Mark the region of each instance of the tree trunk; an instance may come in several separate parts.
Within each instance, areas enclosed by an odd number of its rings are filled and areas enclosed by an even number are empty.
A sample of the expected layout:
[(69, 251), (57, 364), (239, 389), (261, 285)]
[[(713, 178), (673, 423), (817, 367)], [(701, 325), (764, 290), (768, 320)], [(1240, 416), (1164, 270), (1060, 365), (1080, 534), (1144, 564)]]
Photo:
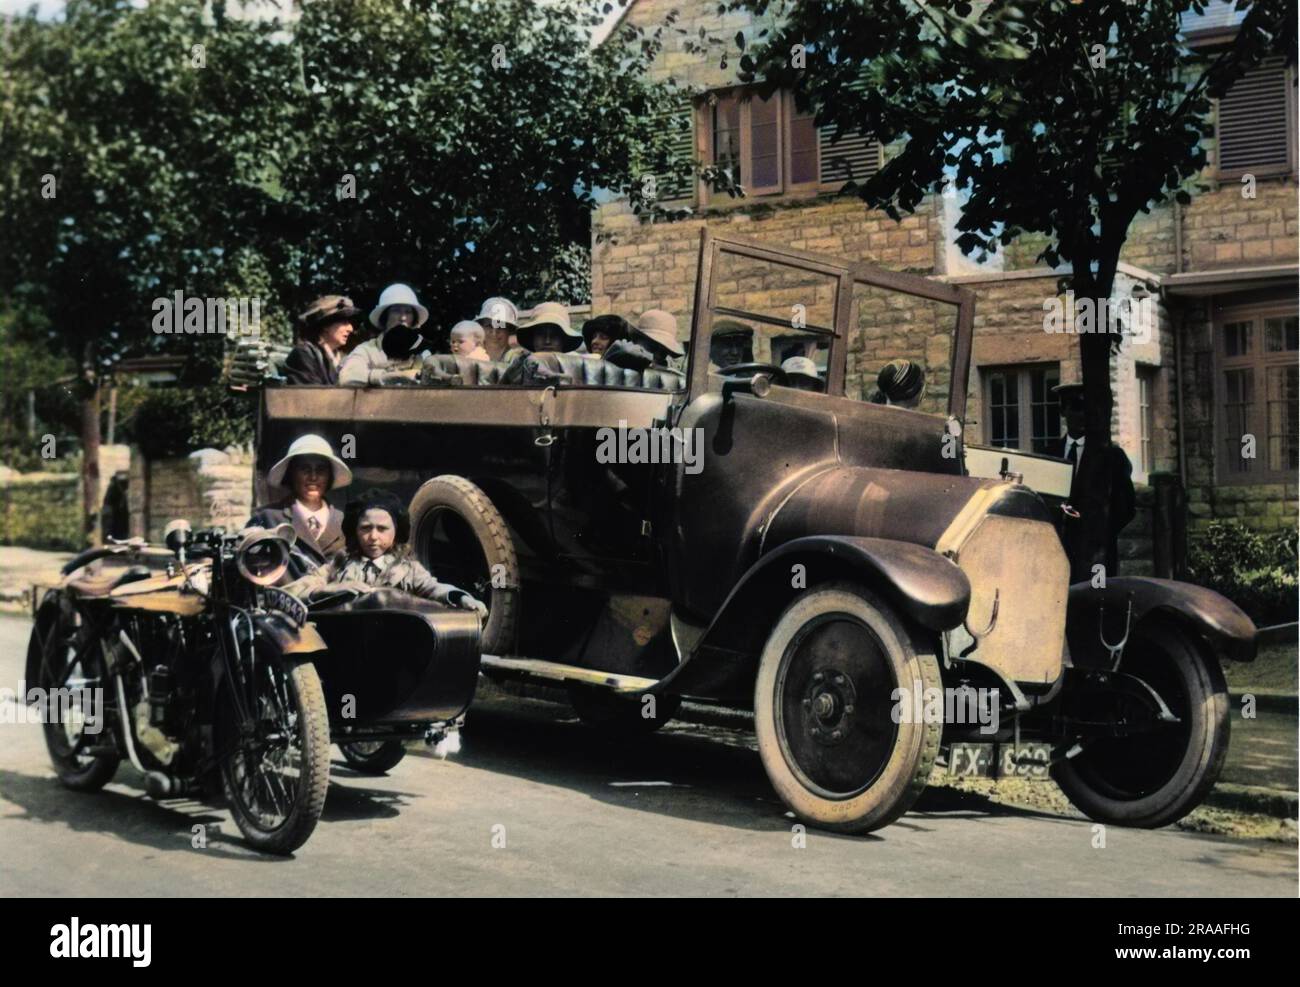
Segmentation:
[(81, 432), (82, 458), (83, 516), (84, 520), (83, 537), (86, 547), (92, 547), (100, 544), (99, 518), (100, 506), (99, 490), (100, 416), (100, 396), (98, 380), (92, 363), (87, 368), (85, 387), (82, 403)]
[[(1089, 273), (1074, 283), (1077, 303), (1088, 297), (1094, 301), (1093, 331), (1079, 333), (1079, 349), (1086, 410), (1086, 439), (1083, 455), (1079, 462), (1071, 501), (1080, 514), (1070, 550), (1071, 582), (1094, 579), (1096, 565), (1106, 569), (1111, 536), (1110, 506), (1112, 502), (1111, 423), (1113, 404), (1110, 376), (1113, 337), (1106, 332), (1107, 320), (1101, 308), (1103, 300), (1108, 303), (1114, 282), (1118, 253), (1117, 249), (1101, 259), (1096, 274)], [(1118, 573), (1106, 571), (1107, 577)]]

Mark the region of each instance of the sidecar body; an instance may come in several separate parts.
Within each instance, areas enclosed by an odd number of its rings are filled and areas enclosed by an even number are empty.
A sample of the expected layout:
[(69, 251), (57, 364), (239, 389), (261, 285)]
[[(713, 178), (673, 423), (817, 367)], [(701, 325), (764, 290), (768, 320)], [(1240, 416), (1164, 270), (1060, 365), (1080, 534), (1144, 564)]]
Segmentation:
[(348, 603), (323, 609), (313, 608), (309, 616), (329, 648), (315, 662), (323, 684), (334, 738), (348, 737), (373, 739), (405, 736), (428, 725), (455, 720), (472, 702), (478, 677), (480, 624), (477, 615), (389, 590), (379, 590)]

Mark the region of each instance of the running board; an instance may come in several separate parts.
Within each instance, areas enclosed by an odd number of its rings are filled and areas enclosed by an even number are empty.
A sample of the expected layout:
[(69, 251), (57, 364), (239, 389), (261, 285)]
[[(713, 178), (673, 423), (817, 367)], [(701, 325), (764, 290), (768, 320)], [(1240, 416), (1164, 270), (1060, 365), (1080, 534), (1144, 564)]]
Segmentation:
[(536, 659), (505, 657), (484, 654), (481, 658), (482, 666), (489, 669), (530, 677), (562, 682), (578, 682), (590, 685), (610, 688), (618, 692), (643, 692), (656, 686), (659, 680), (637, 676), (614, 673), (554, 662)]

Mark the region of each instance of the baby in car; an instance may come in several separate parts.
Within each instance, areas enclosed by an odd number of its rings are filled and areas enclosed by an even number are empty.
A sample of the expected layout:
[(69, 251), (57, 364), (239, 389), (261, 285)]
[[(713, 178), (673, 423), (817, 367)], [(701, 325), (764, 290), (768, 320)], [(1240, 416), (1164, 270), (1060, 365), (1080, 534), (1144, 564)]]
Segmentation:
[(409, 515), (398, 497), (384, 490), (370, 490), (348, 504), (344, 513), (343, 527), (346, 549), (319, 569), (287, 585), (284, 589), (302, 599), (339, 590), (366, 592), (381, 588), (391, 588), (453, 607), (486, 615), (487, 606), (470, 594), (450, 584), (440, 582), (418, 561), (411, 557), (408, 542), (410, 531)]

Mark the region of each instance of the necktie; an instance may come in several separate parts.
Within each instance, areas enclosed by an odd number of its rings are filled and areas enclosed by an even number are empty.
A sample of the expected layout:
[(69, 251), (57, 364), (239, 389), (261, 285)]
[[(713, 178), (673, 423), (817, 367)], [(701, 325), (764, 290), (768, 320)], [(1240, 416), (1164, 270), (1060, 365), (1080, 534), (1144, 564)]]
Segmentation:
[(314, 539), (320, 534), (321, 528), (321, 524), (316, 516), (311, 516), (307, 519), (308, 527)]
[(1078, 457), (1078, 442), (1070, 442), (1068, 451), (1065, 458), (1072, 464), (1077, 465)]
[(364, 567), (364, 578), (367, 583), (377, 583), (381, 571), (378, 565), (372, 560), (367, 560)]

